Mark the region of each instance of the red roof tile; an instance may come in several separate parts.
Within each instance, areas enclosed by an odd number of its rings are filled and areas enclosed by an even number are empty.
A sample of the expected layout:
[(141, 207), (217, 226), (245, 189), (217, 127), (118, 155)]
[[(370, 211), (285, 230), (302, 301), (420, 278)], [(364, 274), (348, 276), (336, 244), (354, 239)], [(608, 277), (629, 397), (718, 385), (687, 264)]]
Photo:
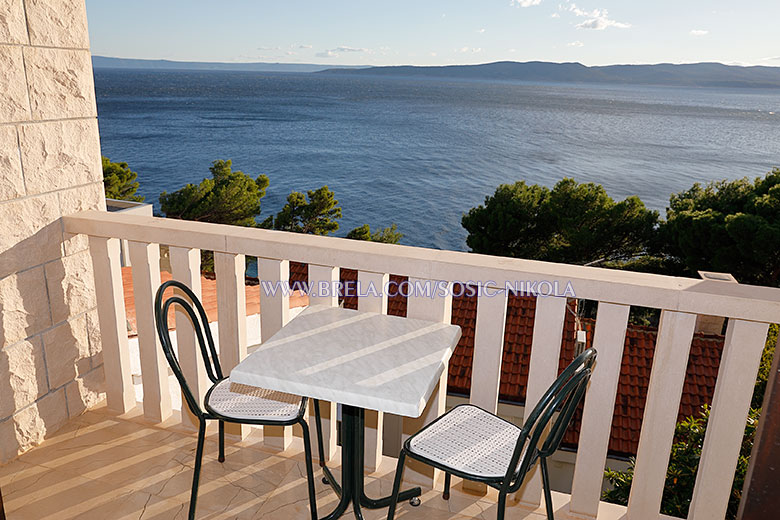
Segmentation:
[[(358, 296), (356, 291), (358, 275), (358, 270), (341, 268), (340, 273), (341, 290), (340, 301), (346, 309), (358, 309)], [(403, 289), (398, 290), (409, 278), (396, 275), (390, 275), (389, 279), (390, 283), (389, 286), (391, 293), (388, 297), (388, 307), (387, 314), (392, 315), (406, 317), (407, 298), (403, 296)]]
[(461, 326), (461, 337), (450, 360), (448, 375), (448, 393), (470, 396), (471, 377), (477, 302), (477, 296), (465, 290), (463, 284), (455, 284), (453, 291), (451, 324)]

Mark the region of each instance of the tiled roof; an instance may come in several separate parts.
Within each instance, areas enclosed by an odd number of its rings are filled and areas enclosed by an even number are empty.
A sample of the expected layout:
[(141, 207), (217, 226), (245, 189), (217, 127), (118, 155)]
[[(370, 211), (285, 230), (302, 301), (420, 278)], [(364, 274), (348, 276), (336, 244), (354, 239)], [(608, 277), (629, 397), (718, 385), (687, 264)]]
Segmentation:
[[(627, 330), (609, 445), (610, 452), (619, 455), (632, 455), (636, 453), (652, 363), (657, 332), (654, 328), (630, 325)], [(506, 402), (524, 404), (535, 313), (535, 298), (527, 296), (511, 296), (508, 300), (499, 399)], [(711, 404), (724, 340), (723, 336), (696, 333), (692, 343), (678, 418), (697, 414), (701, 404)], [(448, 380), (448, 393), (467, 396), (470, 392), (477, 302), (477, 296), (470, 296), (458, 285), (452, 305), (452, 323), (461, 326), (462, 336), (450, 361)], [(575, 322), (573, 301), (570, 301), (564, 324), (559, 369), (563, 370), (574, 357), (575, 347)], [(309, 268), (304, 263), (290, 262), (290, 283), (307, 282)], [(406, 298), (399, 294), (389, 296), (388, 314), (406, 316)], [(563, 441), (567, 446), (577, 446), (581, 408)], [(587, 347), (591, 346), (596, 321), (590, 319), (580, 319), (581, 327), (587, 331)], [(357, 270), (340, 269), (341, 283), (357, 281)], [(341, 298), (346, 308), (357, 308), (357, 295), (346, 295)], [(390, 279), (397, 284), (404, 282), (406, 277), (391, 275)], [(247, 287), (247, 305), (249, 309), (251, 296), (256, 288)], [(204, 280), (204, 297), (211, 292)], [(216, 291), (214, 287), (214, 310), (216, 307)]]
[[(636, 453), (652, 363), (657, 331), (653, 328), (630, 325), (627, 330), (609, 447), (611, 453), (621, 455), (632, 455)], [(535, 305), (535, 298), (513, 296), (508, 299), (505, 339), (499, 395), (502, 401), (524, 404), (528, 374)], [(723, 343), (723, 336), (696, 333), (693, 340), (679, 413), (679, 418), (697, 414), (701, 404), (711, 404)], [(476, 309), (476, 298), (453, 298), (453, 323), (462, 326), (462, 338), (450, 363), (449, 392), (468, 395), (470, 388)], [(559, 372), (573, 359), (575, 350), (575, 319), (573, 313), (566, 313), (559, 366)], [(567, 446), (577, 446), (580, 409), (563, 441)], [(591, 347), (595, 322), (591, 319), (581, 319), (582, 328), (587, 331), (587, 347)]]
[[(609, 445), (610, 452), (619, 455), (636, 455), (657, 333), (653, 328), (630, 325), (627, 330)], [(512, 296), (508, 299), (505, 329), (505, 339), (499, 391), (499, 399), (506, 402), (524, 404), (535, 313), (535, 298), (528, 296)], [(723, 336), (697, 333), (693, 338), (678, 418), (697, 414), (701, 404), (711, 404), (724, 340)], [(477, 301), (477, 296), (470, 296), (458, 285), (453, 298), (452, 323), (461, 326), (462, 336), (450, 361), (448, 380), (448, 393), (466, 396), (470, 393)], [(563, 370), (574, 357), (575, 347), (575, 329), (574, 302), (570, 301), (564, 324), (559, 369)], [(389, 298), (388, 314), (406, 316), (406, 297), (395, 295)], [(565, 446), (577, 446), (581, 408), (573, 419), (573, 425), (564, 438)], [(307, 281), (307, 265), (291, 263), (290, 280)], [(595, 324), (593, 319), (581, 319), (580, 324), (587, 333), (587, 347), (591, 346)], [(357, 281), (357, 270), (341, 269), (340, 278), (342, 282)], [(343, 300), (346, 308), (357, 308), (357, 296), (347, 296)], [(405, 279), (391, 275), (391, 279), (399, 283)]]
[[(128, 329), (130, 335), (137, 334), (133, 284), (132, 279), (132, 267), (122, 267), (123, 288)], [(201, 301), (207, 314), (210, 323), (217, 320), (217, 286), (215, 278), (202, 276), (201, 281), (202, 290), (201, 295)], [(246, 312), (249, 316), (260, 313), (260, 286), (247, 284), (246, 289)], [(290, 308), (306, 305), (308, 301), (306, 297), (297, 292), (290, 296)], [(173, 277), (168, 271), (161, 271), (161, 283), (169, 280)], [(176, 312), (172, 308), (169, 313), (169, 323), (174, 326), (173, 312)]]

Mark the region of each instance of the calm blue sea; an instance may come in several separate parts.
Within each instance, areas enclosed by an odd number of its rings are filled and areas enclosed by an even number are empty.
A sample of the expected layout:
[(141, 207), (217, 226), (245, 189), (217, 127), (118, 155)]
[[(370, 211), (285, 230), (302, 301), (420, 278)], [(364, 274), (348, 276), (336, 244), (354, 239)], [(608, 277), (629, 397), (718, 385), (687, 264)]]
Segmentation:
[(263, 216), (279, 211), (290, 190), (304, 191), (328, 184), (344, 209), (339, 236), (361, 223), (381, 228), (395, 222), (405, 235), (404, 244), (465, 251), (465, 233), (460, 224), (461, 214), (484, 200), (500, 184), (519, 180), (551, 186), (564, 176), (603, 184), (615, 199), (637, 194), (649, 207), (663, 211), (671, 193), (689, 188), (694, 182), (759, 176), (780, 164), (780, 92), (763, 90), (514, 83), (243, 72), (181, 72), (96, 69), (95, 74), (102, 152), (113, 160), (128, 162), (139, 174), (140, 192), (157, 205), (160, 191), (171, 191), (209, 175), (208, 167), (214, 159), (232, 159), (234, 167), (252, 175), (267, 173), (271, 182), (263, 203)]

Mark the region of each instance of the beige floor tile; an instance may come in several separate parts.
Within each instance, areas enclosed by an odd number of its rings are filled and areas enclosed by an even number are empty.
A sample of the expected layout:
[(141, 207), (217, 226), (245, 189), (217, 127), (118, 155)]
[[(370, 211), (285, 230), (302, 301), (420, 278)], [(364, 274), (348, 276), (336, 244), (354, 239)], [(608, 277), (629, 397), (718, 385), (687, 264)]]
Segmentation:
[[(40, 446), (0, 469), (0, 481), (9, 520), (178, 520), (187, 518), (197, 438), (194, 433), (145, 423), (139, 410), (118, 417), (102, 407), (68, 422), (67, 426)], [(219, 464), (216, 430), (211, 429), (207, 435), (197, 506), (197, 518), (213, 520), (306, 520), (310, 518), (306, 473), (300, 438), (295, 440), (292, 447), (281, 453), (273, 452), (262, 444), (262, 432), (254, 432), (245, 441), (226, 443), (226, 462)], [(406, 520), (495, 519), (495, 501), (491, 495), (483, 497), (463, 493), (456, 478), (451, 500), (443, 501), (440, 490), (424, 490), (420, 507), (411, 507), (407, 501), (399, 504), (397, 518)], [(366, 492), (373, 499), (391, 494), (395, 464), (391, 458), (377, 471), (365, 477)], [(325, 516), (337, 506), (338, 498), (330, 487), (322, 482), (322, 469), (314, 465), (318, 515)], [(511, 508), (507, 518), (521, 520), (543, 520), (544, 514)], [(363, 508), (365, 520), (386, 519), (387, 509), (371, 510)], [(339, 482), (341, 475), (337, 457), (329, 466)], [(343, 518), (352, 517), (351, 508)]]
[(42, 473), (46, 472), (47, 468), (34, 465), (18, 459), (0, 467), (0, 490), (2, 488), (3, 496), (7, 498), (16, 489), (30, 485), (40, 477)]
[(85, 514), (99, 507), (114, 503), (117, 499), (131, 494), (130, 490), (116, 488), (107, 484), (85, 478), (76, 474), (46, 468), (45, 472), (40, 473), (39, 477), (22, 488), (13, 489), (8, 492), (4, 489), (4, 505), (10, 519), (58, 520), (82, 518)]
[(174, 520), (183, 520), (187, 518), (188, 506), (187, 502), (177, 502), (141, 492), (134, 492), (121, 503), (105, 505), (105, 507), (97, 508), (84, 516), (85, 520)]

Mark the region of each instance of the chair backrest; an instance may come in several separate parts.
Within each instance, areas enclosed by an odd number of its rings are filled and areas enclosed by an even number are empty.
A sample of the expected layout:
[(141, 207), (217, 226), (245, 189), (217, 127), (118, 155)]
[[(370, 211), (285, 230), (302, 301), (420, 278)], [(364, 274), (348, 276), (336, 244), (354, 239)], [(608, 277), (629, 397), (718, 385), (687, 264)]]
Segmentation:
[[(576, 358), (560, 375), (548, 389), (531, 412), (526, 417), (519, 437), (504, 482), (511, 492), (518, 490), (525, 475), (539, 458), (545, 458), (553, 454), (558, 448), (578, 406), (585, 394), (597, 354), (596, 350), (592, 348), (586, 350)], [(557, 412), (557, 419), (551, 421)]]
[[(172, 305), (177, 304), (184, 310), (189, 317), (195, 332), (200, 352), (209, 378), (214, 384), (224, 377), (221, 368), (206, 313), (200, 301), (190, 288), (177, 280), (171, 280), (162, 284), (157, 291), (154, 308), (156, 329), (166, 358), (181, 387), (185, 399), (192, 413), (201, 418), (204, 413), (198, 398), (193, 394), (186, 380), (171, 342), (168, 319), (169, 309)], [(169, 287), (177, 289), (186, 296), (187, 300), (176, 293), (164, 299), (164, 293)]]

